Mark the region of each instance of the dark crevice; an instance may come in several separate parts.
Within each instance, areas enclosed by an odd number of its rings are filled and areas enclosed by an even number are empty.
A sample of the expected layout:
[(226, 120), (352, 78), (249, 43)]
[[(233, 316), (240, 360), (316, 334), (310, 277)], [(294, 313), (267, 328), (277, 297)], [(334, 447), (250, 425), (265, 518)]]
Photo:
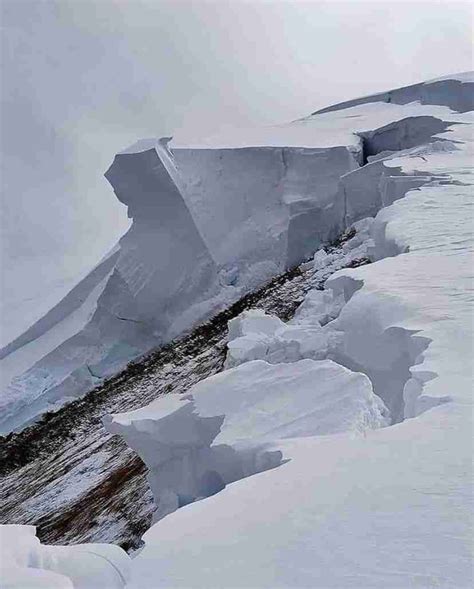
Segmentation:
[(382, 127), (369, 131), (356, 133), (361, 141), (361, 158), (362, 166), (366, 165), (371, 162), (371, 159), (377, 156), (388, 156), (395, 152), (413, 148), (424, 145), (434, 140), (439, 141), (447, 141), (447, 139), (434, 136), (449, 129), (449, 127), (459, 123), (444, 121), (432, 116), (417, 116), (398, 120)]

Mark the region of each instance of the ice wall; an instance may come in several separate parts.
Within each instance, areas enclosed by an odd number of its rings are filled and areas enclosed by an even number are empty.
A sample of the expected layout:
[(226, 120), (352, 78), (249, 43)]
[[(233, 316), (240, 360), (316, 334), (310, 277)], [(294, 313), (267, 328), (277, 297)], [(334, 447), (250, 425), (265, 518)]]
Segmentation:
[[(286, 125), (256, 130), (245, 138), (229, 137), (191, 147), (169, 143), (169, 139), (141, 141), (118, 155), (106, 174), (118, 198), (126, 205), (134, 222), (116, 250), (47, 315), (0, 352), (5, 383), (1, 399), (2, 418), (0, 429), (3, 433), (23, 426), (47, 410), (52, 410), (91, 389), (135, 357), (185, 332), (289, 267), (309, 258), (319, 246), (359, 219), (376, 214), (382, 208), (402, 197), (409, 189), (422, 185), (429, 177), (415, 169), (407, 173), (399, 167), (386, 165), (387, 160), (407, 150), (423, 161), (423, 145), (438, 143), (441, 152), (449, 141), (449, 132), (456, 123), (456, 113), (450, 109), (466, 110), (473, 84), (466, 77), (452, 78), (355, 101)], [(383, 238), (384, 255), (390, 255), (390, 240)]]
[(133, 220), (132, 226), (120, 242), (120, 254), (115, 269), (126, 288), (128, 296), (120, 307), (120, 314), (127, 319), (143, 323), (159, 337), (163, 337), (175, 317), (194, 303), (213, 294), (212, 290), (217, 278), (216, 265), (195, 224), (178, 186), (177, 175), (171, 156), (162, 143), (158, 142), (153, 149), (138, 151), (129, 150), (116, 156), (112, 165), (105, 175), (114, 188), (117, 198), (128, 206), (128, 214)]
[(196, 222), (216, 262), (223, 267), (236, 266), (244, 284), (252, 272), (252, 266), (264, 262), (269, 263), (269, 276), (299, 263), (311, 254), (323, 242), (333, 237), (344, 228), (342, 204), (337, 198), (339, 178), (358, 167), (357, 150), (342, 146), (324, 149), (296, 147), (265, 147), (192, 149), (175, 148), (173, 152), (185, 182), (185, 197)]

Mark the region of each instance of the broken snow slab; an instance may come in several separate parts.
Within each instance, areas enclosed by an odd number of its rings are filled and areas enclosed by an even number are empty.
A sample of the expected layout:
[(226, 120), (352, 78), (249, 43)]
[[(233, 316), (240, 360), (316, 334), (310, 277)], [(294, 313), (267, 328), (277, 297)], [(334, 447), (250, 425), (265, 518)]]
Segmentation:
[(277, 439), (300, 437), (373, 429), (389, 424), (388, 412), (382, 401), (374, 394), (369, 379), (362, 374), (351, 371), (329, 360), (319, 361), (305, 359), (294, 363), (272, 365), (260, 360), (250, 362), (210, 377), (193, 386), (186, 395), (178, 396), (165, 396), (138, 410), (107, 417), (104, 421), (107, 431), (120, 434), (140, 456), (149, 468), (149, 480), (157, 507), (155, 521), (184, 505), (222, 490), (227, 484), (254, 474), (281, 465), (283, 456), (278, 449)]

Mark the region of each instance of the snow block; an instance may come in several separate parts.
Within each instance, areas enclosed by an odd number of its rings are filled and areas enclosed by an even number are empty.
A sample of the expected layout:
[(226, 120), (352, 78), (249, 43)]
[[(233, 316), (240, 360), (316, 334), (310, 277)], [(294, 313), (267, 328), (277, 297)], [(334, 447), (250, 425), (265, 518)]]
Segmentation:
[(167, 395), (136, 411), (109, 416), (103, 420), (107, 430), (122, 436), (130, 447), (138, 453), (149, 469), (148, 477), (157, 508), (154, 518), (157, 521), (182, 506), (220, 491), (228, 484), (251, 475), (280, 465), (283, 458), (276, 441), (282, 438), (321, 435), (346, 431), (363, 431), (388, 425), (388, 413), (382, 401), (373, 394), (370, 382), (364, 375), (352, 372), (330, 361), (302, 360), (291, 364), (272, 365), (262, 361), (253, 361), (203, 380), (191, 388), (187, 394), (181, 396)]
[[(376, 215), (381, 208), (390, 206), (411, 190), (435, 180), (433, 172), (420, 171), (426, 158), (426, 143), (441, 152), (457, 149), (449, 136), (461, 120), (451, 109), (464, 111), (473, 81), (467, 76), (448, 78), (357, 100), (289, 124), (257, 130), (240, 143), (236, 138), (209, 146), (171, 145), (169, 138), (144, 140), (117, 155), (106, 175), (120, 201), (127, 205), (133, 224), (115, 251), (43, 318), (0, 352), (3, 375), (0, 430), (1, 434), (23, 427), (46, 411), (54, 410), (92, 389), (140, 355), (183, 334), (290, 267), (308, 260), (321, 245), (330, 241), (358, 219)], [(399, 254), (401, 249), (385, 235), (383, 222), (378, 224), (368, 251), (374, 247), (379, 258)], [(405, 154), (421, 164), (408, 171), (395, 164)], [(329, 252), (325, 261), (320, 254), (317, 263), (321, 268), (333, 261)]]

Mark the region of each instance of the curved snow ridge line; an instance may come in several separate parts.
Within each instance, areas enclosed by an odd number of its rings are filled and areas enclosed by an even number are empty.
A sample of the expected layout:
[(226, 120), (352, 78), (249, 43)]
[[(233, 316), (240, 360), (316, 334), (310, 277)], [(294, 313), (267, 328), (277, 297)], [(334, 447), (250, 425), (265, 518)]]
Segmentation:
[[(79, 553), (83, 553), (90, 554), (103, 560), (116, 572), (117, 576), (122, 587), (126, 587), (127, 582), (129, 578), (128, 570), (126, 574), (126, 572), (116, 564), (113, 560), (102, 553), (97, 551), (98, 550), (94, 551), (90, 549), (88, 544), (81, 545), (74, 545), (75, 550)], [(96, 581), (94, 578), (94, 584)]]
[(430, 81), (418, 83), (413, 85), (355, 99), (346, 101), (315, 111), (311, 116), (347, 109), (355, 106), (377, 102), (393, 103), (403, 105), (417, 100), (424, 105), (444, 105), (455, 111), (462, 113), (474, 110), (474, 72), (467, 72), (462, 74), (448, 76)]
[(57, 304), (53, 308), (21, 335), (5, 346), (0, 351), (0, 360), (43, 335), (47, 330), (51, 329), (82, 305), (87, 297), (94, 289), (112, 270), (120, 252), (116, 251), (101, 262), (83, 279)]

